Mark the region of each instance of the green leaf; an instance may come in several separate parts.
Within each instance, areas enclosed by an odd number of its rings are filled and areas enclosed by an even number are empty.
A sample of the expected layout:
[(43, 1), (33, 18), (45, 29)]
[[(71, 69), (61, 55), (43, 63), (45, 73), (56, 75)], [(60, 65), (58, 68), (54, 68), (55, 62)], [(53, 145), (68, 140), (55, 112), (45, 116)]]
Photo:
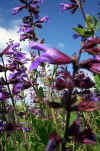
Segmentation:
[(99, 76), (98, 74), (94, 76), (94, 79), (96, 83), (96, 87), (99, 92), (100, 92), (100, 74)]
[(93, 29), (94, 25), (93, 20), (91, 15), (90, 17), (87, 13), (86, 16), (86, 27), (90, 29)]
[(73, 30), (75, 30), (80, 36), (89, 37), (94, 35), (94, 31), (92, 30), (79, 28), (73, 28)]
[(53, 75), (56, 73), (58, 65), (54, 65)]
[(80, 28), (76, 27), (78, 28), (72, 28), (73, 30), (77, 32), (80, 36), (84, 36), (85, 30), (86, 29)]
[(92, 31), (96, 32), (98, 30), (99, 26), (99, 24), (97, 18), (94, 16), (89, 16), (87, 13), (86, 18), (86, 28), (87, 28)]
[(97, 31), (99, 27), (99, 23), (96, 17), (97, 16), (93, 16), (94, 26), (95, 33)]
[(70, 126), (76, 118), (76, 114), (72, 112), (71, 114), (70, 121)]

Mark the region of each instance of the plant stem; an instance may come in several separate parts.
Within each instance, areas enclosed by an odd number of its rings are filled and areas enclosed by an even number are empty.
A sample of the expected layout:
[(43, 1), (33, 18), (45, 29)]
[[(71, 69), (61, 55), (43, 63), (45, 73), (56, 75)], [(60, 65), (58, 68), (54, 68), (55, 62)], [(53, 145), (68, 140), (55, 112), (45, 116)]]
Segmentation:
[(69, 102), (66, 108), (67, 111), (66, 120), (65, 132), (64, 137), (64, 143), (62, 143), (62, 151), (66, 151), (66, 145), (68, 141), (68, 139), (69, 133), (68, 135), (69, 131), (69, 127), (71, 114), (70, 107), (71, 109), (72, 99), (71, 97), (72, 93), (72, 89), (68, 90), (70, 91), (69, 98)]
[[(4, 61), (3, 56), (1, 57), (3, 65), (5, 68), (5, 69), (4, 73), (7, 86), (9, 94), (10, 94), (10, 97), (12, 101), (13, 109), (14, 107), (14, 113), (15, 111), (15, 104), (14, 99), (11, 92), (7, 78), (6, 68), (5, 65)], [(15, 116), (13, 117), (14, 119), (15, 122)], [(13, 115), (14, 115), (14, 114), (13, 113)]]
[(80, 0), (80, 2), (77, 0), (75, 0), (77, 4), (80, 9), (80, 11), (83, 17), (85, 22), (86, 22), (86, 16), (84, 10), (82, 6), (82, 0)]

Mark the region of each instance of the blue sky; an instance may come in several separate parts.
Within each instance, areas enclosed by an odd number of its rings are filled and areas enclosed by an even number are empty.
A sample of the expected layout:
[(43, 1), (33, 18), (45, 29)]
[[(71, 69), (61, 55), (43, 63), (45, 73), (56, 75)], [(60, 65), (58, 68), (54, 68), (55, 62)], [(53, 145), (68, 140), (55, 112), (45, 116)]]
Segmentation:
[[(78, 50), (80, 47), (80, 39), (74, 40), (72, 37), (72, 36), (74, 32), (72, 29), (72, 27), (76, 27), (79, 23), (80, 24), (84, 25), (84, 22), (79, 10), (73, 15), (68, 11), (66, 11), (63, 13), (61, 12), (61, 8), (59, 4), (60, 3), (64, 2), (67, 3), (69, 2), (70, 4), (69, 0), (44, 0), (44, 3), (41, 4), (40, 12), (40, 16), (43, 17), (43, 16), (47, 16), (50, 18), (50, 22), (44, 24), (42, 29), (38, 30), (38, 37), (41, 38), (45, 38), (45, 42), (49, 45), (48, 46), (57, 48), (63, 52), (71, 56), (73, 52), (78, 52)], [(19, 0), (10, 0), (12, 1), (6, 0), (2, 0), (0, 3), (0, 32), (1, 36), (0, 41), (1, 47), (8, 39), (8, 37), (13, 39), (13, 38), (18, 41), (18, 36), (16, 33), (16, 32), (18, 29), (17, 25), (21, 22), (22, 16), (23, 18), (26, 14), (26, 10), (25, 12), (24, 10), (15, 16), (12, 16), (11, 12), (12, 8), (19, 6), (21, 3), (20, 4)], [(100, 1), (100, 0), (86, 0), (86, 2), (84, 6), (85, 12), (86, 12), (91, 15), (95, 15), (100, 10), (100, 6), (98, 6), (98, 4)], [(86, 53), (84, 56), (84, 58), (86, 54), (87, 55)]]

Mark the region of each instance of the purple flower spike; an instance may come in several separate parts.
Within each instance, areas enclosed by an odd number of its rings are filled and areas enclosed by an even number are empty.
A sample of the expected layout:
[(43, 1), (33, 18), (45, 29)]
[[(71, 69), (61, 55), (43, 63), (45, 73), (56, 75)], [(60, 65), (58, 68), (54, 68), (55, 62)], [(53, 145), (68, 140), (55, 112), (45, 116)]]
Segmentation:
[(30, 67), (29, 72), (34, 69), (36, 69), (41, 62), (47, 62), (51, 64), (68, 64), (72, 62), (72, 59), (63, 53), (58, 50), (54, 48), (49, 48), (40, 43), (32, 41), (30, 44), (30, 48), (32, 49), (36, 49), (40, 50), (44, 52), (42, 55), (41, 54), (39, 58), (38, 56), (34, 62), (33, 61)]
[(19, 7), (13, 8), (12, 13), (14, 15), (18, 14), (24, 7), (25, 9), (25, 6), (17, 6)]

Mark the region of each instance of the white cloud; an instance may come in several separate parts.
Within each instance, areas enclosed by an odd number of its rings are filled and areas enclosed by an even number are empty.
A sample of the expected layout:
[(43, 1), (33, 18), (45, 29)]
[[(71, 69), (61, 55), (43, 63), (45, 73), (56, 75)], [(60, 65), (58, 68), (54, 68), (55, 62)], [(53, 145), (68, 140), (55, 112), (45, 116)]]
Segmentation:
[(11, 29), (7, 29), (3, 27), (0, 26), (0, 48), (2, 48), (6, 47), (6, 43), (9, 42), (9, 38), (10, 39), (14, 40), (18, 42), (19, 37), (17, 33), (16, 32), (16, 28)]
[[(17, 32), (18, 30), (18, 24), (22, 23), (21, 22), (21, 20), (16, 20), (12, 21), (10, 26), (8, 27), (10, 28), (5, 28), (1, 26), (0, 27), (0, 47), (1, 51), (6, 47), (8, 42), (9, 42), (10, 39), (16, 41), (14, 42), (19, 42), (20, 36)], [(26, 48), (28, 44), (28, 41), (24, 41), (26, 42), (21, 42), (21, 46), (22, 48)]]

